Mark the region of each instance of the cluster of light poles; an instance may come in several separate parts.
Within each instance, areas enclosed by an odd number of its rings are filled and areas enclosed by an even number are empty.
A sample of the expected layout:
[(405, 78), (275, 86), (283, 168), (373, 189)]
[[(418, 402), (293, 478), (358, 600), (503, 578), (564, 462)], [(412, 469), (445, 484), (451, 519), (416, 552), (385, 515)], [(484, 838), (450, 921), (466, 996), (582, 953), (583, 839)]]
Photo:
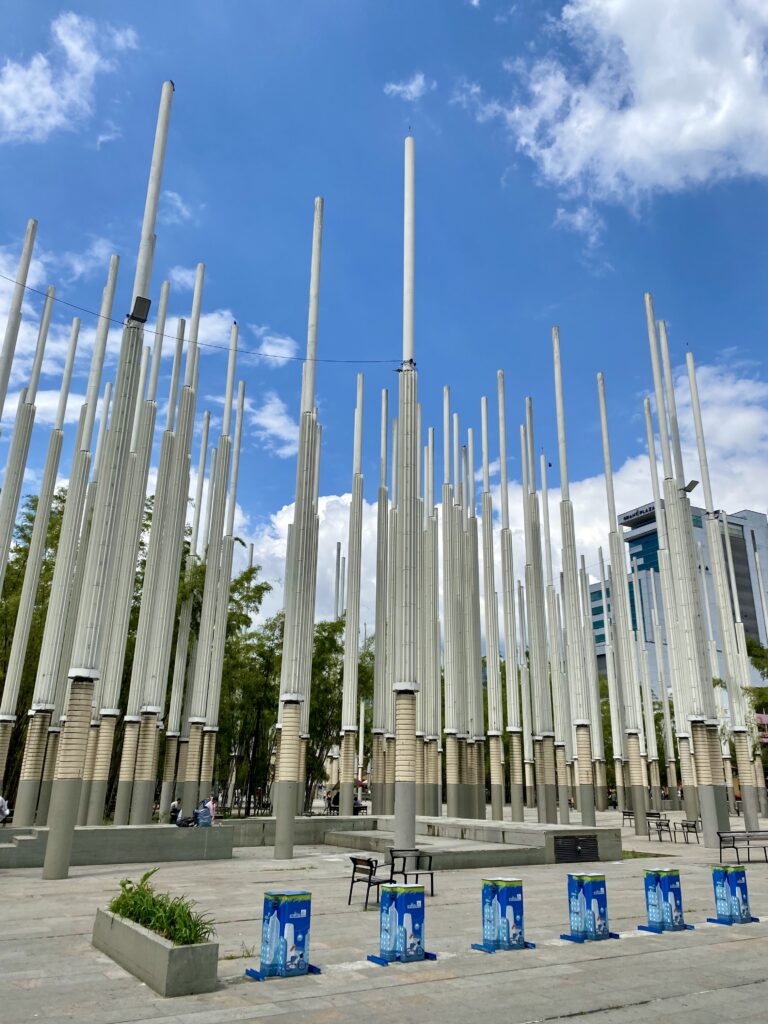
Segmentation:
[[(114, 823), (139, 825), (150, 821), (158, 771), (162, 772), (161, 818), (178, 791), (188, 812), (212, 787), (234, 539), (235, 506), (244, 410), (244, 384), (234, 391), (239, 327), (232, 324), (221, 434), (208, 460), (209, 415), (203, 415), (188, 569), (202, 557), (206, 570), (199, 626), (193, 635), (191, 597), (176, 612), (196, 421), (204, 266), (197, 267), (190, 322), (178, 321), (127, 705), (120, 707), (120, 693), (156, 426), (158, 384), (170, 289), (161, 285), (153, 350), (144, 347), (157, 213), (174, 87), (164, 83), (129, 315), (124, 320), (115, 381), (105, 384), (95, 456), (91, 452), (118, 271), (117, 256), (110, 261), (78, 429), (31, 708), (16, 708), (62, 446), (64, 417), (80, 325), (73, 321), (0, 709), (0, 771), (4, 771), (11, 729), (20, 709), (29, 714), (15, 823), (50, 825), (43, 875), (66, 877), (76, 824), (101, 824), (118, 721), (124, 716)], [(546, 457), (535, 458), (533, 402), (528, 397), (520, 433), (525, 562), (515, 574), (510, 521), (505, 382), (498, 371), (499, 524), (494, 509), (488, 399), (480, 401), (480, 518), (477, 513), (475, 436), (471, 427), (463, 440), (448, 386), (443, 393), (443, 473), (439, 508), (435, 500), (435, 431), (422, 426), (414, 343), (415, 248), (415, 142), (405, 139), (402, 363), (399, 368), (397, 414), (390, 422), (388, 392), (382, 392), (377, 519), (374, 690), (372, 716), (371, 787), (374, 813), (394, 816), (395, 847), (413, 849), (418, 815), (485, 819), (487, 777), (492, 818), (523, 821), (526, 800), (542, 823), (568, 823), (574, 803), (589, 826), (608, 802), (603, 717), (587, 571), (577, 550), (575, 516), (570, 494), (559, 330), (552, 332), (560, 491), (561, 574), (554, 576)], [(734, 801), (728, 735), (733, 737), (747, 828), (755, 828), (766, 791), (744, 689), (749, 680), (749, 663), (736, 590), (727, 519), (714, 507), (693, 358), (688, 365), (727, 699), (712, 686), (719, 664), (684, 470), (666, 326), (656, 322), (650, 295), (645, 299), (656, 412), (644, 401), (659, 550), (659, 576), (643, 589), (637, 561), (628, 568), (614, 494), (605, 383), (598, 375), (608, 526), (609, 566), (599, 557), (611, 737), (618, 804), (634, 810), (637, 834), (646, 833), (646, 809), (661, 806), (660, 757), (665, 757), (673, 806), (679, 763), (687, 815), (702, 817), (705, 842), (713, 846)], [(318, 548), (318, 507), (321, 431), (315, 400), (323, 202), (314, 207), (306, 358), (302, 375), (294, 518), (288, 533), (285, 578), (285, 620), (273, 792), (276, 858), (293, 856), (295, 817), (304, 807)], [(345, 616), (342, 715), (340, 725), (340, 812), (351, 815), (363, 760), (358, 682), (363, 511), (363, 377), (357, 375), (348, 551), (337, 546), (336, 617)], [(35, 402), (55, 294), (46, 297), (28, 385), (21, 392), (0, 499), (0, 581), (7, 565), (35, 414)], [(37, 225), (29, 222), (0, 358), (0, 398), (6, 396)], [(663, 752), (657, 747), (648, 640), (654, 645), (663, 716)], [(207, 514), (201, 515), (206, 464), (209, 468)], [(160, 734), (166, 729), (164, 765), (158, 764)], [(656, 435), (661, 447), (663, 479), (658, 481)]]

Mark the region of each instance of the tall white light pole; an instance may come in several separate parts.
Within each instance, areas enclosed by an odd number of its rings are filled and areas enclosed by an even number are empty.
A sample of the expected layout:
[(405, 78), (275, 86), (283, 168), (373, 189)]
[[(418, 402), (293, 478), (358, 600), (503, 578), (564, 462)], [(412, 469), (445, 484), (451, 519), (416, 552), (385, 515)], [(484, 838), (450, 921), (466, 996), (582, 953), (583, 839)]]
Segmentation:
[(47, 533), (64, 436), (63, 427), (81, 319), (74, 318), (72, 327), (59, 395), (59, 402), (47, 452), (30, 542), (14, 632), (0, 708), (0, 787), (5, 769), (10, 736), (16, 717), (17, 705), (42, 563), (45, 554)]
[(398, 447), (399, 469), (398, 508), (396, 537), (397, 551), (395, 676), (394, 680), (396, 760), (394, 844), (397, 849), (415, 848), (415, 767), (416, 745), (416, 695), (419, 685), (416, 675), (417, 640), (417, 550), (419, 525), (417, 482), (419, 451), (417, 428), (417, 375), (414, 355), (415, 177), (415, 144), (412, 135), (405, 139), (403, 305), (403, 358), (399, 380), (399, 438)]
[[(113, 256), (110, 261), (107, 283), (104, 289), (92, 352), (85, 404), (82, 409), (65, 502), (33, 694), (14, 816), (16, 824), (27, 826), (35, 823), (44, 824), (50, 792), (44, 798), (41, 791), (41, 782), (46, 764), (50, 770), (56, 761), (59, 736), (58, 721), (52, 721), (59, 679), (66, 671), (61, 665), (69, 606), (72, 601), (72, 588), (91, 463), (91, 442), (119, 264), (118, 256)], [(106, 394), (102, 409), (102, 425), (106, 422), (110, 397)], [(49, 783), (42, 788), (51, 790)]]
[(372, 777), (371, 784), (372, 810), (374, 814), (382, 814), (384, 809), (384, 797), (386, 742), (386, 710), (389, 700), (386, 684), (387, 589), (388, 581), (387, 571), (388, 519), (387, 457), (388, 421), (388, 392), (384, 388), (381, 395), (381, 411), (379, 481), (377, 500), (376, 596), (375, 621), (374, 699), (373, 703), (372, 748)]
[(144, 214), (132, 303), (133, 309), (126, 321), (115, 383), (112, 418), (104, 447), (104, 469), (96, 495), (91, 536), (83, 572), (83, 583), (69, 675), (71, 681), (65, 728), (59, 745), (56, 772), (51, 800), (51, 817), (43, 871), (43, 878), (62, 878), (68, 875), (74, 829), (78, 812), (95, 683), (100, 675), (102, 631), (107, 585), (113, 570), (117, 526), (124, 495), (126, 471), (130, 445), (130, 430), (135, 411), (143, 336), (143, 323), (148, 311), (147, 293), (151, 274), (151, 254), (154, 250), (154, 229), (161, 184), (173, 90), (173, 83), (165, 82), (162, 91)]
[(618, 690), (623, 700), (623, 716), (626, 733), (626, 753), (629, 764), (631, 802), (634, 813), (636, 834), (647, 836), (646, 795), (641, 760), (639, 711), (637, 703), (638, 689), (635, 668), (625, 556), (616, 513), (604, 380), (600, 372), (597, 376), (608, 512), (609, 546), (613, 573), (610, 594), (615, 640), (615, 662), (618, 681)]
[(358, 671), (362, 533), (363, 486), (362, 461), (363, 376), (358, 374), (354, 426), (352, 491), (350, 513), (347, 563), (349, 567), (348, 596), (345, 622), (342, 715), (339, 814), (351, 817), (354, 811), (356, 767), (355, 762), (355, 750)]
[(504, 379), (503, 370), (497, 370), (497, 387), (499, 436), (501, 523), (500, 540), (504, 626), (505, 682), (507, 701), (507, 731), (509, 735), (509, 776), (511, 803), (511, 816), (513, 821), (522, 821), (524, 817), (524, 804), (523, 743), (520, 713), (520, 690), (518, 674), (517, 636), (515, 606), (515, 589), (512, 544), (509, 515), (506, 418)]
[(280, 693), (281, 716), (280, 744), (276, 778), (276, 827), (274, 853), (276, 858), (289, 858), (293, 856), (295, 814), (299, 792), (302, 706), (306, 698), (303, 688), (312, 656), (311, 646), (307, 650), (307, 630), (312, 628), (310, 613), (313, 609), (316, 579), (312, 556), (316, 526), (315, 491), (315, 448), (318, 440), (316, 419), (314, 415), (323, 205), (322, 199), (316, 198), (314, 212), (306, 359), (303, 371), (295, 510), (290, 549), (291, 565), (286, 562), (286, 579), (291, 581), (291, 592), (286, 594), (284, 638)]

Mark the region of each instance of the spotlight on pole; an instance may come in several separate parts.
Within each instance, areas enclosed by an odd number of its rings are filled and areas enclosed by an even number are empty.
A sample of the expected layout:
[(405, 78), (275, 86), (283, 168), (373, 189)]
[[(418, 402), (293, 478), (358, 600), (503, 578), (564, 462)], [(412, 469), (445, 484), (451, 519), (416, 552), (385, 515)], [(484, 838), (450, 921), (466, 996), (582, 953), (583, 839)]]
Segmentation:
[(134, 301), (133, 311), (128, 316), (129, 320), (142, 324), (146, 323), (148, 318), (151, 304), (151, 300), (141, 296), (137, 296)]

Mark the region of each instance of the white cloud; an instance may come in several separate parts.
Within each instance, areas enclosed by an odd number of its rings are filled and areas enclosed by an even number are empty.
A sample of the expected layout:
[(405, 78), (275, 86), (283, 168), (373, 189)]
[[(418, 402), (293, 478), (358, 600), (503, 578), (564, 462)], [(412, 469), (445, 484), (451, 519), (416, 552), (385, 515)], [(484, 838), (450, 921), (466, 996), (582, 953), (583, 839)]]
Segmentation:
[(298, 344), (292, 337), (275, 333), (267, 326), (249, 325), (259, 339), (259, 344), (256, 350), (260, 361), (264, 361), (265, 365), (277, 368), (285, 365), (298, 354)]
[(97, 135), (96, 144), (96, 148), (99, 149), (104, 145), (112, 141), (114, 141), (122, 137), (122, 130), (111, 119), (107, 119), (104, 129)]
[(117, 64), (111, 55), (135, 48), (138, 41), (134, 29), (117, 29), (71, 12), (63, 12), (51, 22), (52, 48), (49, 53), (36, 52), (26, 64), (8, 59), (0, 71), (0, 142), (43, 142), (56, 130), (75, 130), (93, 113), (95, 85), (98, 75), (116, 71)]
[(183, 199), (178, 192), (171, 190), (165, 190), (161, 193), (158, 216), (158, 221), (165, 225), (178, 225), (190, 222), (195, 219), (195, 211), (191, 204)]
[(177, 265), (172, 267), (168, 273), (168, 278), (171, 284), (175, 287), (182, 290), (192, 290), (194, 286), (196, 278), (196, 267), (185, 267)]
[[(60, 393), (58, 389), (38, 390), (36, 397), (36, 412), (35, 421), (36, 425), (53, 425), (58, 407)], [(69, 393), (65, 414), (65, 424), (76, 424), (79, 420), (80, 410), (85, 401), (85, 394)], [(6, 403), (2, 417), (2, 422), (6, 424), (11, 423), (15, 420), (19, 397), (19, 391), (7, 395)]]
[(59, 271), (67, 282), (90, 278), (95, 272), (106, 276), (111, 256), (115, 253), (116, 248), (110, 240), (102, 237), (95, 237), (82, 252), (66, 252), (60, 255), (49, 253), (42, 254), (41, 258), (49, 266)]
[(476, 83), (461, 82), (454, 99), (471, 108), (480, 120), (498, 117), (505, 121), (519, 150), (533, 159), (545, 181), (573, 194), (630, 203), (653, 191), (671, 191), (735, 177), (768, 174), (768, 79), (766, 61), (768, 38), (768, 5), (757, 0), (646, 0), (569, 0), (555, 23), (557, 43), (562, 42), (579, 58), (565, 63), (556, 54), (512, 66), (522, 85), (522, 93), (508, 102), (488, 98)]
[(437, 85), (436, 81), (427, 79), (424, 73), (420, 71), (416, 71), (409, 80), (398, 82), (387, 82), (384, 87), (384, 92), (387, 96), (399, 98), (409, 102), (415, 102), (423, 97), (426, 93), (435, 89)]
[(557, 208), (554, 222), (556, 226), (583, 236), (587, 250), (595, 250), (600, 244), (605, 227), (604, 219), (591, 207), (582, 205), (573, 210), (567, 210), (563, 208)]
[(281, 398), (274, 391), (268, 391), (261, 404), (257, 408), (246, 400), (248, 421), (256, 434), (274, 454), (283, 459), (295, 455), (298, 449), (299, 426), (289, 413), (287, 407)]

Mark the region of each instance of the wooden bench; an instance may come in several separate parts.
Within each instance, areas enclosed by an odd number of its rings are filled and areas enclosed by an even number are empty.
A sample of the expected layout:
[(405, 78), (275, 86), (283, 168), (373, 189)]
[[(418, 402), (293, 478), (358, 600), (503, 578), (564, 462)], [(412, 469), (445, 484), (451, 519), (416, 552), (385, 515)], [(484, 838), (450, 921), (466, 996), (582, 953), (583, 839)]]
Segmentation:
[(738, 864), (740, 864), (740, 850), (746, 848), (749, 862), (751, 861), (751, 848), (763, 848), (766, 863), (768, 863), (768, 831), (748, 831), (727, 832), (718, 832), (720, 847), (720, 859), (724, 849), (735, 849)]
[(699, 821), (684, 819), (682, 821), (674, 823), (674, 828), (673, 837), (676, 843), (676, 834), (681, 834), (686, 844), (688, 844), (690, 833), (695, 835), (697, 844), (700, 844), (699, 829)]
[(391, 866), (389, 874), (377, 874), (378, 860), (373, 858), (350, 856), (353, 868), (348, 901), (349, 906), (351, 902), (354, 884), (366, 884), (365, 909), (368, 908), (369, 897), (372, 887), (376, 892), (376, 901), (379, 902), (379, 886), (392, 881), (392, 873)]
[(630, 826), (634, 825), (634, 811), (630, 809), (624, 809), (622, 812), (622, 825), (627, 824)]

